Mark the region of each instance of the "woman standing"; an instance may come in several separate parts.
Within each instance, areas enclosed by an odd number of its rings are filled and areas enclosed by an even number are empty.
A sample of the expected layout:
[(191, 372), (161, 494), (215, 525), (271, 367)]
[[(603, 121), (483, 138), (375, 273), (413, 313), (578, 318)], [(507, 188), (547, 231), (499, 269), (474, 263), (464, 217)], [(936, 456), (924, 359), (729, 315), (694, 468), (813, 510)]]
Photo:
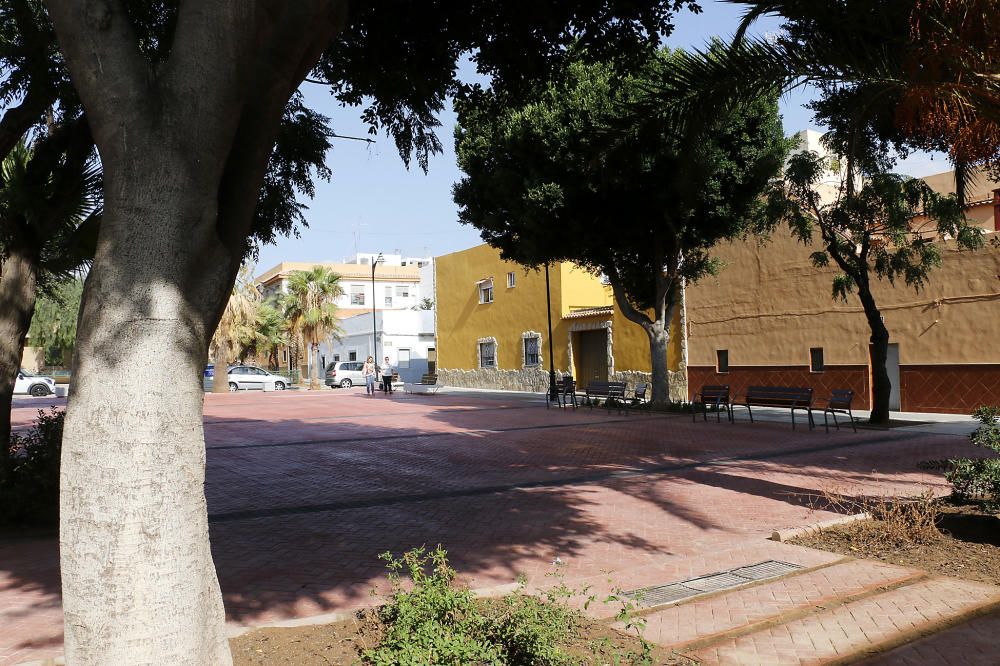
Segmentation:
[(366, 362), (364, 363), (362, 371), (365, 382), (367, 395), (374, 395), (375, 391), (376, 373), (377, 371), (373, 356), (368, 356)]
[(386, 356), (380, 368), (382, 376), (383, 387), (382, 385), (383, 392), (387, 394), (392, 393), (392, 385), (393, 369), (388, 356)]

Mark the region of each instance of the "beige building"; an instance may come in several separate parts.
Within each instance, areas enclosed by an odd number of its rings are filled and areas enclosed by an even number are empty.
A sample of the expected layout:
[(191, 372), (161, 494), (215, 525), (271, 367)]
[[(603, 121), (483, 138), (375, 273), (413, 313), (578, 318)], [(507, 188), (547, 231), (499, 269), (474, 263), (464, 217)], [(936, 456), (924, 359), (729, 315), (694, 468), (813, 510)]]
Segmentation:
[[(750, 385), (812, 386), (820, 399), (836, 388), (854, 389), (859, 407), (870, 407), (869, 328), (856, 295), (843, 302), (832, 298), (831, 282), (836, 270), (813, 267), (808, 256), (815, 248), (805, 247), (780, 228), (768, 243), (738, 241), (716, 248), (726, 266), (717, 278), (707, 278), (687, 290), (689, 378), (691, 392), (707, 384), (728, 384), (738, 396)], [(982, 176), (969, 193), (968, 217), (987, 232), (986, 247), (978, 252), (959, 251), (953, 243), (943, 242), (943, 265), (931, 273), (928, 283), (920, 292), (901, 284), (876, 283), (874, 292), (890, 334), (890, 376), (893, 386), (891, 410), (966, 413), (982, 404), (1000, 404), (1000, 351), (993, 344), (1000, 332), (1000, 199), (1000, 185)], [(927, 177), (926, 182), (941, 192), (953, 191), (953, 172)]]

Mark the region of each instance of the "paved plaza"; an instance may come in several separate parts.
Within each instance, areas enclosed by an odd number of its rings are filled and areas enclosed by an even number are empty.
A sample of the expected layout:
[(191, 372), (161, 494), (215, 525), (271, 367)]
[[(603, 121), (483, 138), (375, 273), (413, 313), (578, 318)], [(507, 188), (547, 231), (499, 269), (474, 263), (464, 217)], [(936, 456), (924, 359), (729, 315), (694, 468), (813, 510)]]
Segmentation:
[[(523, 576), (534, 589), (549, 586), (555, 561), (569, 585), (602, 591), (662, 585), (770, 560), (798, 565), (796, 574), (655, 609), (649, 614), (647, 636), (657, 644), (682, 651), (703, 663), (748, 664), (847, 663), (868, 657), (870, 664), (997, 664), (991, 638), (1000, 630), (999, 588), (943, 578), (889, 564), (858, 560), (767, 540), (774, 530), (802, 526), (834, 517), (811, 508), (811, 498), (825, 491), (913, 494), (928, 486), (946, 492), (940, 475), (919, 471), (915, 463), (969, 453), (966, 437), (923, 430), (795, 431), (785, 422), (693, 423), (689, 415), (620, 414), (599, 409), (547, 410), (538, 396), (443, 392), (433, 396), (369, 396), (360, 390), (206, 395), (207, 493), (214, 558), (233, 629), (348, 610), (372, 604), (371, 590), (386, 581), (378, 553), (442, 543), (464, 582), (477, 590), (504, 589)], [(0, 664), (14, 664), (61, 655), (62, 630), (56, 539), (48, 535), (0, 540)], [(19, 400), (14, 411), (15, 424), (29, 424), (39, 403)]]

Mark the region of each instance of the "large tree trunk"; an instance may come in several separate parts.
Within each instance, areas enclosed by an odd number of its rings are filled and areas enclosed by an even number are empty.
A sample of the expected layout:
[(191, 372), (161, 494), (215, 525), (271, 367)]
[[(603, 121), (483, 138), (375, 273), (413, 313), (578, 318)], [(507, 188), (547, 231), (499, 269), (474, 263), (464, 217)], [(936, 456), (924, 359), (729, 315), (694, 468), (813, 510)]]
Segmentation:
[(322, 387), (320, 379), (320, 372), (319, 368), (320, 364), (319, 355), (319, 344), (314, 342), (311, 346), (311, 353), (312, 363), (311, 367), (310, 390), (320, 390)]
[(668, 363), (669, 329), (669, 321), (656, 320), (652, 325), (647, 325), (645, 329), (649, 339), (652, 376), (652, 390), (651, 401), (655, 404), (663, 405), (669, 401), (669, 372)]
[(25, 342), (35, 307), (37, 279), (37, 263), (29, 253), (11, 247), (0, 265), (0, 480), (9, 472), (11, 460), (9, 455), (12, 397), (17, 374), (19, 370)]
[(881, 314), (869, 289), (863, 286), (859, 290), (859, 294), (870, 329), (870, 355), (872, 374), (872, 409), (870, 417), (870, 424), (884, 424), (889, 422), (889, 405), (891, 390), (891, 383), (886, 367), (889, 339), (889, 333), (882, 319)]
[(232, 284), (239, 258), (210, 257), (205, 240), (190, 233), (196, 221), (215, 214), (216, 196), (185, 177), (182, 163), (151, 147), (147, 158), (140, 158), (127, 170), (106, 171), (108, 196), (97, 256), (85, 286), (73, 373), (74, 385), (65, 426), (61, 488), (61, 558), (67, 663), (77, 664), (227, 664), (231, 662), (224, 629), (224, 607), (210, 550), (204, 489), (205, 453), (202, 419), (203, 393), (200, 376), (217, 310)]

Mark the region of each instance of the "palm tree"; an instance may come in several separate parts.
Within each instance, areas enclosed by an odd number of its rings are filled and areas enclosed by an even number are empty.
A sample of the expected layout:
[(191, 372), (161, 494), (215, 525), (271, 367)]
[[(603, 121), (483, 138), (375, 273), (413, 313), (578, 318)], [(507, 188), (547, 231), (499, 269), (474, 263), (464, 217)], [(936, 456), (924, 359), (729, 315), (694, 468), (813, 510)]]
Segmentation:
[(257, 289), (253, 276), (254, 268), (253, 264), (244, 264), (241, 268), (226, 306), (210, 344), (210, 354), (215, 364), (215, 379), (213, 383), (213, 392), (227, 392), (226, 369), (229, 364), (242, 359), (255, 340), (257, 322), (261, 305), (261, 295)]
[(311, 372), (310, 389), (315, 390), (320, 389), (318, 354), (320, 343), (332, 337), (339, 337), (340, 329), (338, 325), (337, 310), (335, 299), (344, 294), (339, 275), (322, 266), (315, 266), (310, 271), (294, 271), (289, 276), (287, 293), (282, 297), (282, 306), (291, 332), (301, 338), (303, 346), (308, 350)]
[[(751, 98), (776, 86), (783, 92), (808, 84), (819, 87), (828, 103), (840, 101), (840, 108), (850, 108), (850, 127), (858, 135), (874, 131), (892, 144), (911, 148), (948, 151), (958, 174), (957, 188), (961, 200), (971, 166), (1000, 162), (1000, 31), (995, 30), (995, 17), (1000, 11), (1000, 0), (725, 0), (748, 8), (731, 45), (717, 44), (681, 57), (678, 66), (664, 73), (655, 97), (682, 117), (697, 120), (703, 107)], [(786, 20), (783, 34), (761, 38), (746, 37), (747, 28), (764, 15), (774, 15)], [(853, 154), (847, 154), (849, 172)]]
[(277, 351), (279, 347), (288, 344), (288, 336), (287, 323), (282, 313), (273, 302), (264, 302), (259, 305), (253, 333), (253, 338), (246, 352), (251, 353), (259, 358), (263, 355), (266, 359), (266, 363), (272, 370), (278, 367)]
[(13, 390), (38, 293), (52, 291), (55, 284), (78, 276), (78, 271), (93, 254), (93, 248), (100, 219), (102, 190), (101, 173), (95, 159), (92, 140), (84, 122), (71, 120), (51, 128), (49, 132), (34, 139), (21, 138), (0, 162), (0, 476), (4, 475), (9, 459), (10, 413)]

